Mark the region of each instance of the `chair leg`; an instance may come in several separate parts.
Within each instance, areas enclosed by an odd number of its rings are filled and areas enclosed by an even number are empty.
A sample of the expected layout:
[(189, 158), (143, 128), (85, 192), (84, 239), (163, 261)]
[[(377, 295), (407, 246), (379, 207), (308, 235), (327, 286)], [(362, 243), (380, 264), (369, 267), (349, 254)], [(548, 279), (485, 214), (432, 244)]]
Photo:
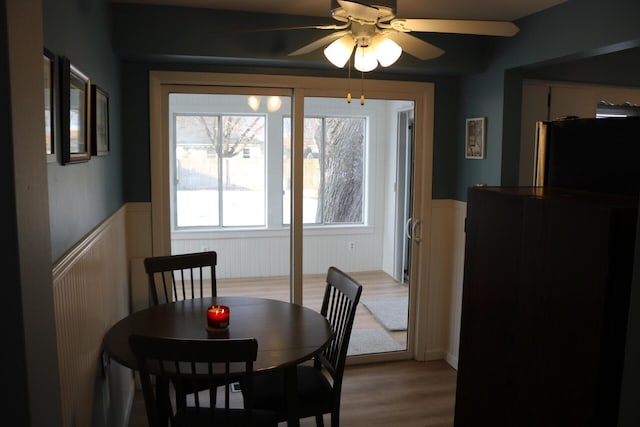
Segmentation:
[(319, 414), (321, 415), (316, 415), (316, 426), (319, 427), (324, 427), (323, 416), (323, 414)]
[(339, 410), (335, 411), (332, 411), (331, 414), (331, 427), (339, 427), (340, 423)]

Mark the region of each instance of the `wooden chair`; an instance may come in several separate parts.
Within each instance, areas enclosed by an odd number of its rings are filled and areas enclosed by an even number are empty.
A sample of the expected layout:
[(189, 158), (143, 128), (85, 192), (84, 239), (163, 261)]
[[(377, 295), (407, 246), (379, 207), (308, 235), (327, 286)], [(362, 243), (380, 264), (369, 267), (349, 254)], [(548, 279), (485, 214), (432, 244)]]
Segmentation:
[[(253, 363), (256, 359), (258, 344), (254, 338), (232, 339), (176, 339), (135, 335), (131, 335), (128, 340), (137, 360), (148, 421), (151, 427), (170, 425), (180, 427), (185, 426), (268, 426), (277, 427), (276, 413), (262, 410), (254, 410), (252, 406), (252, 393)], [(176, 394), (180, 393), (179, 387), (191, 383), (200, 388), (204, 384), (208, 384), (209, 399), (198, 393), (193, 395), (193, 403), (183, 407), (173, 405)], [(237, 381), (239, 377), (247, 378), (247, 385), (243, 392), (244, 408), (230, 408), (230, 384)], [(221, 384), (224, 388), (224, 404), (216, 407), (216, 403), (217, 389)]]
[[(331, 427), (339, 427), (339, 420), (342, 382), (349, 342), (356, 311), (362, 290), (362, 285), (342, 271), (334, 267), (330, 267), (327, 274), (325, 291), (321, 310), (321, 314), (327, 318), (335, 333), (334, 337), (328, 347), (314, 359), (313, 365), (298, 365), (297, 372), (298, 413), (300, 419), (315, 415), (317, 427), (323, 426), (323, 414), (331, 413)], [(284, 376), (282, 371), (272, 371), (262, 374), (255, 374), (254, 379), (253, 396), (255, 408), (276, 411), (279, 421), (285, 421), (287, 417), (286, 399), (284, 385)], [(247, 381), (241, 381), (243, 390), (247, 386)]]
[[(205, 291), (210, 290), (212, 297), (217, 295), (216, 271), (217, 255), (215, 251), (163, 256), (149, 257), (143, 261), (148, 278), (152, 304), (156, 305), (173, 301), (201, 297), (205, 296)], [(210, 276), (210, 286), (205, 286), (207, 276)]]

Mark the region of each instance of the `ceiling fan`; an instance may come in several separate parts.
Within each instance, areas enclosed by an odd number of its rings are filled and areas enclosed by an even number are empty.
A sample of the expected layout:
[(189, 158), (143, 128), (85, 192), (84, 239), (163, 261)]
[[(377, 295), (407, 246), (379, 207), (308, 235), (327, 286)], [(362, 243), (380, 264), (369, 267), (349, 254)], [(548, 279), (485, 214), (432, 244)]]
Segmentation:
[(444, 54), (443, 50), (408, 33), (425, 32), (501, 36), (514, 36), (519, 30), (513, 22), (503, 21), (430, 19), (404, 19), (396, 18), (396, 0), (371, 0), (372, 4), (343, 0), (332, 0), (331, 17), (341, 23), (337, 24), (283, 28), (287, 29), (310, 28), (335, 31), (290, 53), (290, 56), (306, 54), (326, 46), (324, 52), (329, 61), (341, 69), (345, 66), (354, 50), (354, 67), (361, 72), (373, 71), (379, 64), (384, 67), (391, 65), (399, 58), (403, 51), (422, 60), (432, 59)]

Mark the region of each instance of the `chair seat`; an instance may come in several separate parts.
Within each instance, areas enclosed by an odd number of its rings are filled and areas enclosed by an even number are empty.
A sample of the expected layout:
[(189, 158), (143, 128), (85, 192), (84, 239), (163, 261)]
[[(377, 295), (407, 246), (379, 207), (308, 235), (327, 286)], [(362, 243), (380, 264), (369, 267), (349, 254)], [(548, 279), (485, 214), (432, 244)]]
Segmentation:
[[(230, 409), (226, 420), (225, 410), (221, 408), (217, 408), (212, 411), (203, 411), (203, 408), (197, 409), (192, 407), (188, 407), (177, 412), (174, 420), (177, 427), (197, 427), (226, 426), (230, 427), (241, 426), (245, 426), (244, 421), (245, 412), (241, 409)], [(252, 410), (251, 426), (260, 427), (276, 427), (278, 423), (277, 418), (273, 412), (257, 410)]]
[[(322, 372), (311, 366), (301, 365), (297, 367), (298, 411), (301, 418), (323, 413), (331, 410), (332, 406), (333, 393), (332, 386)], [(254, 375), (254, 386), (253, 393), (255, 409), (268, 409), (277, 412), (281, 421), (287, 418), (284, 382), (284, 374), (281, 370)]]

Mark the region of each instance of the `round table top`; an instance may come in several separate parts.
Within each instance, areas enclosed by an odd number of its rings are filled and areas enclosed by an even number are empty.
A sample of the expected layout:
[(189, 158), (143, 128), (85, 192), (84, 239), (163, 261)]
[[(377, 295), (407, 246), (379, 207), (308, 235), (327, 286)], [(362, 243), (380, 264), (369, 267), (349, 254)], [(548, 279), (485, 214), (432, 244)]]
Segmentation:
[[(269, 370), (298, 364), (315, 356), (328, 344), (333, 335), (332, 329), (325, 317), (313, 310), (299, 305), (276, 300), (251, 297), (219, 297), (193, 299), (157, 305), (131, 314), (113, 325), (106, 334), (103, 341), (103, 349), (117, 362), (129, 368), (136, 369), (137, 365), (135, 358), (129, 346), (128, 339), (131, 334), (175, 338), (197, 339), (216, 338), (242, 338), (255, 337), (258, 342), (258, 355), (253, 367), (255, 371)], [(206, 311), (210, 305), (227, 305), (230, 309), (230, 320), (227, 334), (220, 336), (208, 332), (206, 328)]]

